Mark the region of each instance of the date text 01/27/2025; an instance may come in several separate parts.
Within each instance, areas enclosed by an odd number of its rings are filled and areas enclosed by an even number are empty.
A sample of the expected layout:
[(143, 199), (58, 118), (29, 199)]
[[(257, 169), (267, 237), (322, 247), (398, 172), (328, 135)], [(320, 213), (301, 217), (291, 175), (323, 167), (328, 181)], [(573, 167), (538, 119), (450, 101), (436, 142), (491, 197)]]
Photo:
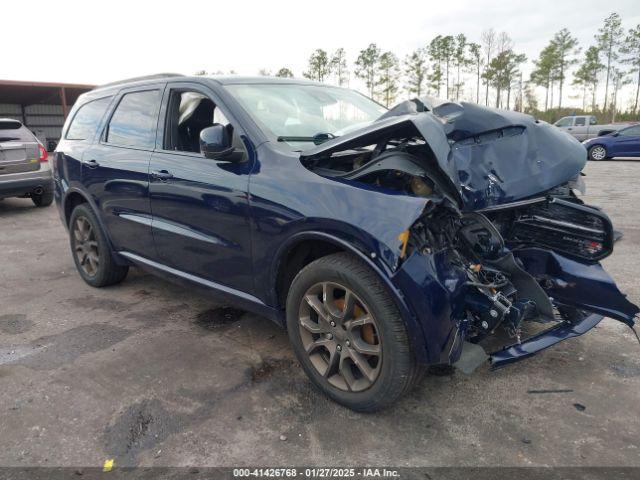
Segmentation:
[(398, 469), (376, 468), (334, 468), (328, 467), (306, 468), (303, 469), (292, 467), (290, 468), (245, 468), (233, 469), (232, 473), (234, 478), (260, 478), (264, 477), (269, 478), (295, 478), (297, 477), (308, 478), (396, 478), (400, 476)]

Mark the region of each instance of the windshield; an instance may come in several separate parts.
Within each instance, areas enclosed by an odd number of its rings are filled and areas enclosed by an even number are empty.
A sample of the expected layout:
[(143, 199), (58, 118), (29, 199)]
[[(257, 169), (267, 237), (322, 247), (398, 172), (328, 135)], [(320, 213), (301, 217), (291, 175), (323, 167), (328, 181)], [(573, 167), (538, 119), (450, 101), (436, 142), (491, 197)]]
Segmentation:
[(266, 132), (270, 133), (296, 150), (305, 150), (329, 138), (336, 137), (369, 124), (385, 112), (385, 108), (364, 96), (351, 90), (327, 86), (284, 84), (239, 84), (225, 86), (241, 103), (249, 113)]

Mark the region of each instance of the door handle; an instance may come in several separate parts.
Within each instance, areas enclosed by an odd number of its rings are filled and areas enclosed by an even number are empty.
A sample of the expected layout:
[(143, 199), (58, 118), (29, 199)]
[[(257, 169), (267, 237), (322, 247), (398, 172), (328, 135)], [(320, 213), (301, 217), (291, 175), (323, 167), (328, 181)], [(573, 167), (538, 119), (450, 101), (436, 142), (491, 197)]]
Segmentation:
[(91, 159), (91, 160), (84, 162), (84, 165), (92, 169), (98, 168), (100, 165), (95, 159)]
[(172, 174), (166, 170), (160, 170), (158, 171), (152, 171), (151, 174), (152, 178), (162, 181), (166, 181), (174, 177), (173, 176)]

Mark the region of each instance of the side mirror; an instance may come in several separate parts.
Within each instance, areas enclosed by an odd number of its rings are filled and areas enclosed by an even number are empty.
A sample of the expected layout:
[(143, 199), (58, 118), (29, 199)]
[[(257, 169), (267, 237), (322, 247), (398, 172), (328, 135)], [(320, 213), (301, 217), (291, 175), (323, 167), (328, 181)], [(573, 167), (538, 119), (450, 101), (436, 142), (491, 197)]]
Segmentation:
[(206, 158), (213, 159), (222, 159), (230, 156), (235, 151), (231, 144), (231, 141), (228, 129), (223, 124), (215, 124), (200, 131), (200, 148), (201, 152)]
[(611, 135), (611, 136), (616, 137), (618, 137), (620, 135), (619, 131), (614, 131), (616, 132), (612, 132)]

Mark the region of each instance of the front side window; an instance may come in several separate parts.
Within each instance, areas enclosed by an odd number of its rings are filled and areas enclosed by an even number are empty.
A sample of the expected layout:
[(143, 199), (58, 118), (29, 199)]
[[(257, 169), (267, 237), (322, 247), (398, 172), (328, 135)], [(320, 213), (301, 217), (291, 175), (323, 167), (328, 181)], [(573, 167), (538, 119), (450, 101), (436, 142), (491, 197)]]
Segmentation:
[(575, 126), (585, 126), (585, 118), (583, 117), (577, 117), (575, 120)]
[(80, 107), (76, 113), (66, 134), (65, 138), (69, 140), (87, 140), (93, 138), (99, 123), (103, 116), (110, 102), (112, 97), (105, 97), (87, 103)]
[(221, 124), (228, 128), (231, 136), (233, 134), (233, 130), (223, 112), (214, 103), (210, 98), (196, 91), (173, 90), (170, 97), (164, 145), (166, 150), (200, 153), (200, 131), (215, 124)]
[(106, 142), (118, 145), (149, 149), (154, 148), (159, 104), (160, 102), (160, 94), (158, 90), (145, 91), (128, 93), (123, 96), (110, 120), (106, 135)]
[(311, 85), (287, 84), (243, 84), (227, 85), (226, 87), (239, 101), (262, 129), (298, 150), (314, 147), (314, 139), (317, 135), (340, 136), (369, 124), (386, 112), (385, 108), (355, 91), (335, 87)]
[(555, 125), (559, 127), (566, 127), (571, 126), (572, 122), (572, 117), (565, 117), (557, 121)]

